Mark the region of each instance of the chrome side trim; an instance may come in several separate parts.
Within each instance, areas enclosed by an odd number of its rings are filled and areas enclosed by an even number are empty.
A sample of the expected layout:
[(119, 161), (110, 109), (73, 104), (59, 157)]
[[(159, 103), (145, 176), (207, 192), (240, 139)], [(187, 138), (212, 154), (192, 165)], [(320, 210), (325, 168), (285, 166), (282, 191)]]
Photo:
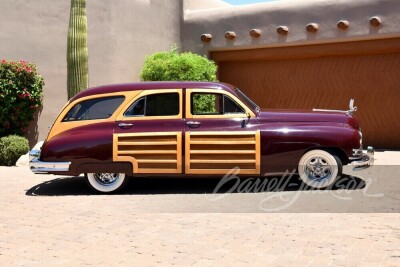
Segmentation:
[(367, 154), (363, 153), (360, 159), (351, 162), (351, 165), (354, 166), (353, 170), (356, 171), (365, 169), (370, 167), (373, 166), (374, 162), (374, 148), (370, 146), (368, 146), (367, 150)]

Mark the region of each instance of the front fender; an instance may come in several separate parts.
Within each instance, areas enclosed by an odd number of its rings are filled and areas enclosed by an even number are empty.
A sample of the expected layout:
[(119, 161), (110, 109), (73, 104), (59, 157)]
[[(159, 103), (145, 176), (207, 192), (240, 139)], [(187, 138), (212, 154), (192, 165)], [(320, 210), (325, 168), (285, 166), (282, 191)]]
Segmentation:
[(263, 173), (291, 171), (297, 168), (298, 162), (301, 156), (307, 151), (311, 149), (324, 148), (340, 149), (348, 158), (352, 155), (352, 149), (360, 147), (359, 131), (351, 127), (347, 124), (339, 123), (306, 123), (302, 122), (292, 123), (278, 123), (269, 123), (265, 124), (260, 127), (261, 133), (261, 149)]

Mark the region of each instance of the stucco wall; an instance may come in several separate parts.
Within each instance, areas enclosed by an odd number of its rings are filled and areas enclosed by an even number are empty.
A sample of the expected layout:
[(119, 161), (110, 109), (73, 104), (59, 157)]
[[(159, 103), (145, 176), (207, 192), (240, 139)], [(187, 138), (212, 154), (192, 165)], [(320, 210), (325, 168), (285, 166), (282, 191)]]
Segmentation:
[[(127, 0), (87, 0), (89, 64), (89, 82), (91, 86), (103, 84), (139, 81), (138, 75), (146, 55), (150, 54), (156, 51), (168, 49), (173, 44), (180, 46), (180, 27), (182, 16), (182, 1), (148, 0), (139, 0), (135, 1)], [(66, 50), (70, 0), (59, 0), (55, 1), (45, 0), (1, 0), (0, 5), (0, 58), (11, 60), (23, 60), (34, 61), (45, 80), (44, 97), (44, 107), (39, 117), (38, 123), (33, 123), (29, 137), (31, 144), (46, 137), (48, 130), (60, 110), (67, 100), (66, 85)]]
[(233, 6), (221, 0), (184, 0), (184, 10), (193, 10), (208, 9), (215, 8), (226, 7)]
[[(202, 10), (186, 10), (184, 18), (185, 22), (182, 33), (183, 49), (203, 54), (207, 54), (209, 50), (250, 48), (296, 44), (326, 42), (334, 42), (355, 39), (381, 38), (387, 36), (400, 35), (400, 2), (396, 0), (311, 0), (305, 1), (281, 0), (264, 3), (249, 5)], [(382, 26), (376, 28), (370, 27), (369, 20), (373, 16), (379, 16), (382, 20)], [(317, 33), (308, 33), (305, 26), (309, 23), (318, 23), (319, 29)], [(209, 32), (213, 37), (211, 43), (203, 44), (200, 40), (200, 35)], [(276, 27), (284, 25), (289, 28), (288, 36), (281, 36), (277, 34)], [(344, 31), (337, 28), (337, 22), (343, 19), (349, 21), (349, 28)], [(227, 41), (224, 37), (225, 31), (234, 31), (238, 37), (233, 41)], [(249, 31), (254, 28), (260, 29), (263, 34), (258, 38), (250, 38)]]

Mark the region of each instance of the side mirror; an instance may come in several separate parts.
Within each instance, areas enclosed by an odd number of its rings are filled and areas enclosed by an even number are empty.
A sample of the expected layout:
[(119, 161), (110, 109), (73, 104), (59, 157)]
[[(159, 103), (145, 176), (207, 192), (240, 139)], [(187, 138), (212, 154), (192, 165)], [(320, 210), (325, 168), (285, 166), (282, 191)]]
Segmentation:
[(247, 125), (251, 117), (252, 116), (248, 113), (246, 113), (247, 117), (247, 119), (242, 120), (241, 125), (242, 128), (245, 128)]

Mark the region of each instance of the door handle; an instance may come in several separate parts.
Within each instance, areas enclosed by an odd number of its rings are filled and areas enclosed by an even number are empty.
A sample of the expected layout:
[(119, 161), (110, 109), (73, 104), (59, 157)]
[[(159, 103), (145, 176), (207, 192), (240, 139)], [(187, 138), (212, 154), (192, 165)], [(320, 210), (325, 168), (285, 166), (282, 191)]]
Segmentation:
[(199, 127), (201, 124), (201, 122), (197, 121), (187, 121), (186, 124), (190, 127)]
[(132, 127), (134, 125), (131, 123), (119, 123), (118, 126), (122, 129), (128, 129)]

